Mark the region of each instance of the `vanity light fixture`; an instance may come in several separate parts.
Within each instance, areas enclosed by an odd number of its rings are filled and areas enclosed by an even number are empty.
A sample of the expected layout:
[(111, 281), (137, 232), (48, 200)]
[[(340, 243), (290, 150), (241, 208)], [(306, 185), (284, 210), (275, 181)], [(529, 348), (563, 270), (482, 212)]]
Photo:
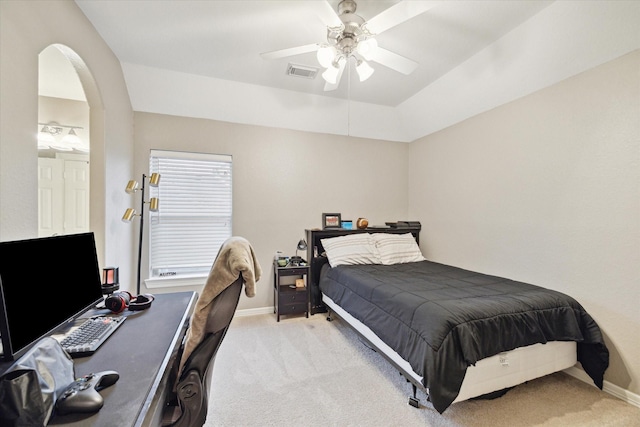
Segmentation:
[(77, 135), (74, 129), (75, 128), (71, 128), (66, 136), (63, 137), (61, 142), (64, 144), (67, 144), (71, 146), (77, 145), (81, 144), (81, 140)]
[[(38, 133), (38, 149), (49, 149), (49, 148), (60, 151), (71, 151), (75, 149), (79, 151), (87, 152), (88, 151), (87, 147), (79, 137), (76, 132), (76, 129), (83, 129), (81, 126), (63, 125), (56, 122), (50, 122), (48, 123), (37, 123), (41, 127)], [(68, 135), (62, 136), (65, 128), (69, 128)]]

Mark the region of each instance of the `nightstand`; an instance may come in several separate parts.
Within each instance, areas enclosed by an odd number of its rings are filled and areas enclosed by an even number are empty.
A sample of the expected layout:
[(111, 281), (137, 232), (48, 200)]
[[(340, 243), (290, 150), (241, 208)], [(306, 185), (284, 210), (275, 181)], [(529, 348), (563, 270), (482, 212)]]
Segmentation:
[(308, 319), (309, 315), (309, 288), (307, 285), (307, 280), (309, 272), (309, 265), (296, 266), (288, 265), (281, 268), (274, 260), (274, 311), (279, 323), (281, 315), (298, 314), (304, 313)]

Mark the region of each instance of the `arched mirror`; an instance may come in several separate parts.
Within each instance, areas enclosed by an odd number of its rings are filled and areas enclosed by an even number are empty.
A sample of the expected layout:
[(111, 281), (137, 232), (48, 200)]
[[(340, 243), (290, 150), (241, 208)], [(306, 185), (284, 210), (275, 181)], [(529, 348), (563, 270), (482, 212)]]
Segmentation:
[(37, 125), (38, 137), (38, 234), (43, 237), (54, 235), (79, 233), (89, 231), (90, 181), (90, 169), (89, 154), (90, 148), (89, 133), (90, 110), (80, 79), (72, 63), (65, 53), (69, 48), (59, 45), (50, 45), (39, 54), (38, 121)]

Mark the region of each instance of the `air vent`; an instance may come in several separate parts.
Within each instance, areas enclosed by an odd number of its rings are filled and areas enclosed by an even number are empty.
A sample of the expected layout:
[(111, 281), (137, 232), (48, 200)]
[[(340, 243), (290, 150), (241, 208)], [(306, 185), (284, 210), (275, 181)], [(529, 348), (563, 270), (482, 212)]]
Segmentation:
[(317, 68), (293, 64), (289, 64), (287, 68), (287, 75), (311, 79), (314, 79), (317, 74), (318, 70)]

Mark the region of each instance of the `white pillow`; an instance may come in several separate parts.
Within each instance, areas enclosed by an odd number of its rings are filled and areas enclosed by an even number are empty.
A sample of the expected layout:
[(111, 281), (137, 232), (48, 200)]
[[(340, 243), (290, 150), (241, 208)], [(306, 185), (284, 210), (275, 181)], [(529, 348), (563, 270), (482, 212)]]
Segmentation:
[(357, 233), (338, 237), (321, 239), (321, 242), (328, 258), (329, 264), (333, 267), (340, 265), (369, 264), (381, 264), (376, 247), (370, 233)]
[(411, 233), (403, 234), (395, 234), (375, 233), (371, 235), (379, 254), (380, 260), (383, 265), (389, 265), (401, 263), (415, 262), (424, 261), (425, 259), (422, 254), (415, 239)]

